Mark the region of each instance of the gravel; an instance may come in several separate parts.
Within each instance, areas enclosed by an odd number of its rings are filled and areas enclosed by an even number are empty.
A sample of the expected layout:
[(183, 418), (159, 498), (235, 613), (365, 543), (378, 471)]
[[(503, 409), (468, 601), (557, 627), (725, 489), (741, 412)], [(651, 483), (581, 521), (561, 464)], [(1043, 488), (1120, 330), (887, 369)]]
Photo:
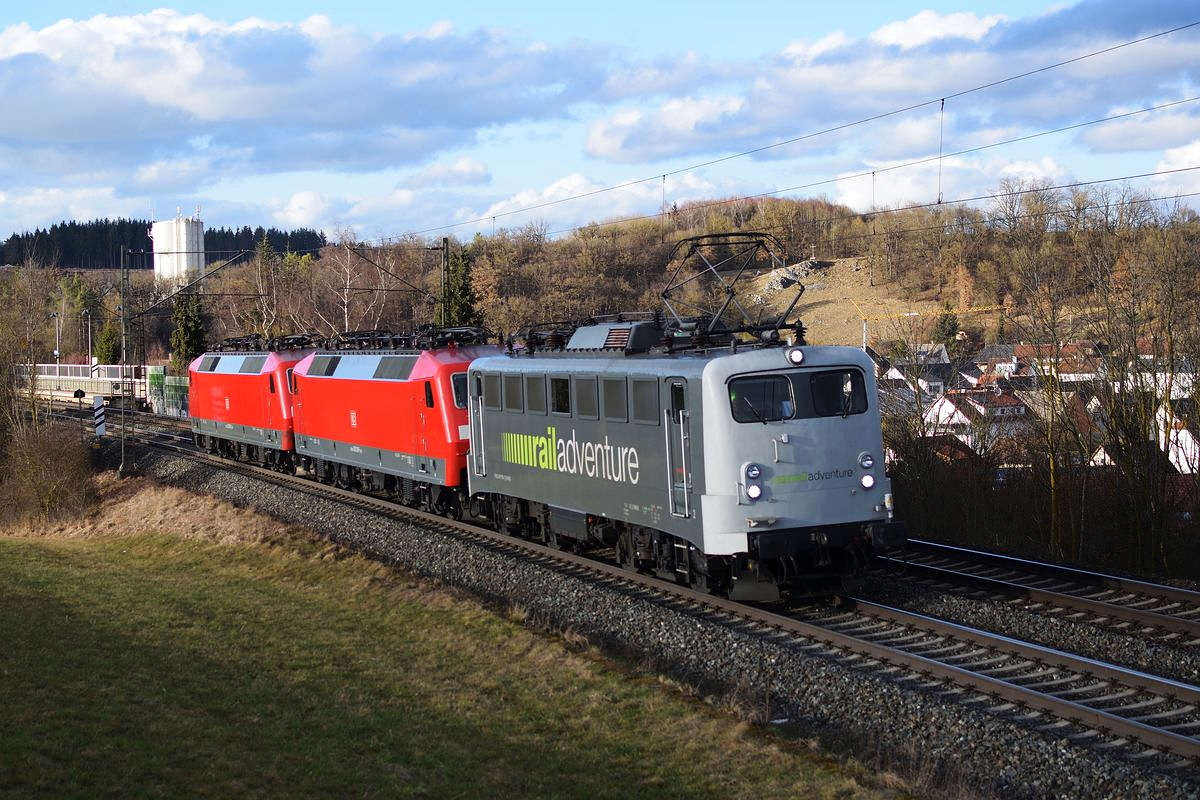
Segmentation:
[[(626, 589), (598, 587), (578, 577), (409, 524), (396, 523), (362, 511), (148, 449), (137, 454), (137, 469), (171, 484), (224, 499), (321, 532), (339, 542), (395, 562), (413, 572), (464, 589), (501, 608), (519, 607), (534, 621), (636, 659), (646, 667), (695, 688), (718, 704), (858, 756), (868, 763), (904, 774), (921, 786), (1007, 798), (1200, 798), (1200, 765), (1172, 766), (1158, 753), (1135, 757), (1125, 748), (1105, 748), (1070, 724), (1003, 706), (998, 700), (942, 686), (860, 657), (851, 657), (816, 644), (792, 641)], [(882, 584), (874, 590), (898, 604), (1012, 635), (1047, 637), (1055, 646), (1109, 659), (1117, 652), (1123, 664), (1161, 667), (1165, 663), (1176, 677), (1195, 681), (1198, 655), (1183, 648), (1143, 642), (1082, 624), (1047, 619), (1009, 603), (991, 603), (943, 595), (924, 597), (904, 585)]]

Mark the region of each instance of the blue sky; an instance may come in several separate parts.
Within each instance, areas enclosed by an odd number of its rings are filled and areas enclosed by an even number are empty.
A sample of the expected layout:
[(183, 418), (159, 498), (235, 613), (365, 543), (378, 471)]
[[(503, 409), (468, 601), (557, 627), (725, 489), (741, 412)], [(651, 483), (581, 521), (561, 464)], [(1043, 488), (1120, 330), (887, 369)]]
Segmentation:
[(202, 4), (48, 2), (0, 12), (0, 237), (66, 220), (123, 217), (162, 219), (199, 210), (207, 226), (309, 227), (370, 240), (414, 234), (459, 237), (535, 223), (555, 233), (620, 216), (653, 215), (665, 204), (743, 195), (820, 196), (859, 209), (986, 197), (1007, 180), (1035, 180), (1057, 185), (1093, 181), (1168, 198), (1200, 191), (1200, 6), (1183, 0), (1128, 0), (820, 3), (774, 0), (710, 9), (696, 2), (610, 0), (589, 8), (546, 2), (337, 3), (210, 0)]

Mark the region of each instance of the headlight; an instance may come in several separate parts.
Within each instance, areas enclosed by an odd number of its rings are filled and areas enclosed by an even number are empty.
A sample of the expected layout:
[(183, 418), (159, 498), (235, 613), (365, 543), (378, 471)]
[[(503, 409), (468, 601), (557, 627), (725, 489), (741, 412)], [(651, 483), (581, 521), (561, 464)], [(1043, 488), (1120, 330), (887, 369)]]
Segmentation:
[(863, 488), (868, 489), (872, 488), (875, 484), (875, 479), (873, 475), (869, 474), (866, 474), (862, 476), (860, 481)]
[(746, 487), (746, 494), (747, 498), (753, 501), (759, 499), (762, 494), (762, 487), (756, 484), (751, 484)]
[(787, 360), (794, 365), (800, 365), (803, 361), (805, 356), (803, 350), (800, 348), (790, 348), (786, 354)]
[(869, 470), (873, 468), (875, 463), (875, 457), (869, 453), (863, 452), (859, 457), (859, 464), (862, 469)]
[(762, 473), (760, 465), (749, 463), (745, 469), (745, 474), (748, 479), (752, 480), (756, 480), (760, 478)]

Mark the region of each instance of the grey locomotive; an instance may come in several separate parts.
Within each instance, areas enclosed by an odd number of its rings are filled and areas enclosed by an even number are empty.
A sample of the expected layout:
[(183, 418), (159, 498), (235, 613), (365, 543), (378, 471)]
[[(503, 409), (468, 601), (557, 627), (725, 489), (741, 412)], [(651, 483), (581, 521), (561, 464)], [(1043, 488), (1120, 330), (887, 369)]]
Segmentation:
[[(467, 463), (472, 515), (511, 531), (577, 549), (612, 547), (623, 564), (718, 593), (753, 599), (828, 593), (842, 578), (862, 573), (872, 552), (901, 545), (903, 525), (894, 520), (890, 483), (886, 473), (873, 363), (860, 349), (842, 346), (807, 346), (801, 325), (784, 325), (782, 315), (767, 324), (731, 324), (720, 314), (691, 316), (636, 314), (594, 319), (571, 328), (527, 331), (524, 346), (473, 361), (469, 371), (469, 413), (472, 446)], [(729, 283), (730, 268), (712, 270)]]

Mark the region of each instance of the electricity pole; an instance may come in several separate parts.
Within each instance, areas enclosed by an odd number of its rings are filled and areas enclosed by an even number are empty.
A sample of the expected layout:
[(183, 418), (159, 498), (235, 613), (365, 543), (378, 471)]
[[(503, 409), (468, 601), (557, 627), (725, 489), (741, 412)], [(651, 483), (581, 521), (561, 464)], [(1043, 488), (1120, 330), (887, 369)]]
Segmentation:
[(127, 361), (127, 306), (129, 286), (129, 272), (127, 246), (121, 245), (120, 250), (121, 272), (120, 290), (121, 342), (120, 394), (121, 406), (121, 431), (120, 464), (118, 470), (118, 477), (124, 477), (128, 474), (125, 459), (126, 415)]

